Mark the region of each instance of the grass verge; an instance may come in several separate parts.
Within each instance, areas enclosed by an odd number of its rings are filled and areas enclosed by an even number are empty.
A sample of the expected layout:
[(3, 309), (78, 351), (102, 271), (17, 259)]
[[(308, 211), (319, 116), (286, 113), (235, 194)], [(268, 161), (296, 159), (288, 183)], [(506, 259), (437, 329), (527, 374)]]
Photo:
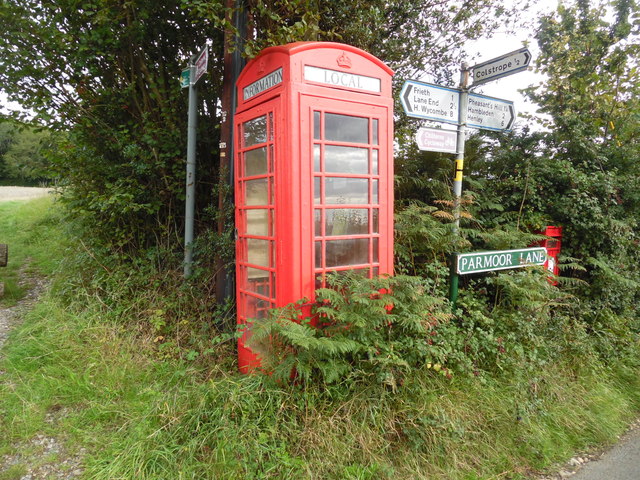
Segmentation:
[[(13, 333), (0, 358), (0, 457), (40, 432), (61, 439), (70, 453), (86, 448), (84, 477), (94, 479), (362, 479), (458, 479), (525, 478), (588, 447), (614, 441), (640, 409), (640, 379), (634, 366), (605, 366), (594, 360), (578, 366), (568, 361), (525, 376), (503, 375), (447, 379), (428, 370), (409, 379), (398, 392), (372, 386), (327, 388), (274, 385), (257, 376), (240, 376), (227, 364), (213, 365), (157, 356), (153, 334), (112, 319), (96, 301), (63, 303), (51, 294), (42, 299)], [(14, 218), (12, 235), (0, 221), (0, 238), (9, 237), (24, 252), (13, 257), (14, 262), (31, 258), (30, 268), (46, 273), (53, 272), (56, 252), (62, 252), (60, 223), (54, 210), (39, 201), (34, 204), (1, 205), (2, 213)], [(219, 358), (233, 358), (233, 348), (226, 343), (217, 350)], [(38, 239), (39, 247), (31, 249), (31, 235)]]

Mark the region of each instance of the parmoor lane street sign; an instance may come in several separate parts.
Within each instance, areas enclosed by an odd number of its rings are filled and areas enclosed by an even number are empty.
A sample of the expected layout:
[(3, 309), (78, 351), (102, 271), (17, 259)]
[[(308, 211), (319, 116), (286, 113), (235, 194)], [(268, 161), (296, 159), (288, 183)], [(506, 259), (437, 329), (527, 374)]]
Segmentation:
[(467, 119), (467, 127), (498, 131), (507, 131), (511, 130), (516, 118), (516, 112), (512, 101), (471, 93), (468, 98)]
[(460, 94), (459, 90), (426, 83), (413, 80), (407, 80), (403, 86), (400, 96), (401, 102), (406, 114), (411, 117), (455, 124), (459, 124), (459, 106)]
[(543, 265), (547, 259), (547, 253), (545, 247), (536, 247), (532, 248), (498, 251), (476, 252), (472, 253), (458, 254), (456, 261), (456, 272), (461, 275), (526, 267), (534, 265)]
[(476, 65), (471, 68), (474, 81), (473, 85), (481, 84), (525, 70), (528, 67), (532, 57), (530, 51), (526, 48), (522, 48), (517, 50)]

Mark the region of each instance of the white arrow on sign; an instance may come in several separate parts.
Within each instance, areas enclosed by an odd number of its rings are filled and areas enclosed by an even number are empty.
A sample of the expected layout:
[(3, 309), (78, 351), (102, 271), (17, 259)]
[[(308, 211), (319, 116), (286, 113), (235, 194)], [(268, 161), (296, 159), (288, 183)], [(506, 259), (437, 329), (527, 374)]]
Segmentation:
[(468, 95), (467, 126), (475, 128), (497, 131), (510, 131), (516, 119), (516, 112), (512, 101), (471, 93)]
[(525, 70), (528, 67), (532, 57), (530, 51), (525, 47), (471, 67), (471, 71), (474, 79), (473, 85), (482, 84), (509, 75)]
[(426, 83), (413, 80), (407, 80), (403, 86), (400, 96), (401, 102), (406, 114), (411, 117), (431, 120), (448, 123), (457, 124), (459, 121), (459, 101), (460, 95), (459, 90)]
[(457, 132), (453, 130), (448, 130), (423, 127), (418, 129), (415, 139), (419, 149), (423, 151), (428, 151), (448, 153), (457, 153)]

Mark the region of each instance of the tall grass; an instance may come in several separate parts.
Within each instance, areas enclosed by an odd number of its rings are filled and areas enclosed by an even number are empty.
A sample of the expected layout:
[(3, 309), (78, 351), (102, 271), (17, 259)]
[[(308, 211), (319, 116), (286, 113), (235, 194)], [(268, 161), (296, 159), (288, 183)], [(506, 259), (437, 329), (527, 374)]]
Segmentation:
[[(430, 370), (416, 372), (397, 391), (366, 384), (357, 387), (276, 384), (266, 377), (237, 375), (229, 361), (216, 364), (165, 355), (156, 348), (156, 333), (124, 321), (122, 311), (117, 317), (89, 296), (62, 302), (55, 295), (46, 295), (12, 334), (0, 361), (0, 453), (14, 452), (20, 443), (42, 431), (63, 441), (70, 453), (85, 447), (85, 478), (111, 480), (240, 479), (459, 479), (524, 478), (589, 446), (612, 442), (640, 409), (640, 378), (633, 366), (605, 366), (595, 361), (577, 366), (570, 359), (529, 375), (485, 375), (448, 379)], [(31, 268), (50, 274), (61, 257), (63, 227), (54, 208), (40, 200), (34, 204), (1, 205), (0, 238), (10, 237), (23, 251), (13, 261), (32, 259)], [(215, 358), (233, 358), (234, 350), (228, 342), (216, 347)]]

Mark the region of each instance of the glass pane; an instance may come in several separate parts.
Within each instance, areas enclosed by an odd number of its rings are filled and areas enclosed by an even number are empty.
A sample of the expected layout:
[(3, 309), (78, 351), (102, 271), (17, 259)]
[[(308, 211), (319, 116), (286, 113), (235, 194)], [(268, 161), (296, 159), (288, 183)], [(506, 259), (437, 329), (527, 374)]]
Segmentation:
[(320, 145), (314, 145), (313, 157), (314, 159), (314, 171), (316, 172), (320, 172), (321, 170), (320, 157)]
[(321, 214), (321, 210), (317, 209), (316, 209), (314, 213), (314, 220), (315, 218), (314, 224), (314, 228), (315, 236), (322, 236), (322, 227)]
[(264, 175), (268, 173), (267, 160), (267, 152), (265, 147), (244, 152), (245, 162), (245, 167), (244, 175), (249, 176)]
[(270, 234), (271, 236), (275, 236), (276, 232), (276, 229), (275, 224), (276, 226), (274, 211), (272, 208), (270, 211), (270, 218), (271, 222), (270, 223), (271, 229)]
[(269, 190), (270, 194), (269, 197), (270, 201), (270, 205), (274, 205), (275, 203), (275, 192), (274, 181), (273, 177), (269, 177)]
[(253, 239), (248, 238), (247, 240), (247, 262), (259, 266), (269, 267), (270, 259), (270, 244), (269, 240)]
[(372, 191), (372, 197), (371, 202), (372, 204), (376, 204), (379, 202), (378, 198), (378, 180), (373, 180)]
[(373, 209), (372, 212), (372, 232), (375, 233), (379, 233), (379, 210), (377, 209)]
[(378, 133), (378, 126), (379, 122), (378, 119), (373, 119), (372, 122), (372, 144), (377, 145), (379, 144)]
[(319, 177), (315, 177), (314, 180), (314, 203), (316, 204), (320, 204), (321, 202), (321, 178)]
[(368, 204), (368, 179), (332, 177), (325, 178), (325, 204)]
[(375, 263), (379, 262), (379, 239), (377, 238), (373, 238), (373, 263)]
[(375, 149), (373, 150), (372, 151), (372, 175), (378, 175), (378, 161), (379, 151)]
[(326, 267), (332, 267), (354, 265), (368, 263), (369, 243), (368, 239), (346, 239), (344, 240), (335, 240), (326, 242)]
[(268, 210), (264, 209), (257, 209), (253, 210), (245, 210), (247, 222), (246, 230), (248, 235), (261, 236), (269, 236), (269, 221)]
[(246, 295), (247, 303), (247, 317), (253, 319), (264, 319), (268, 317), (268, 313), (270, 306), (270, 302), (252, 296)]
[(316, 241), (315, 244), (315, 268), (322, 268), (322, 242), (320, 241)]
[(273, 114), (271, 111), (268, 115), (268, 127), (269, 141), (273, 141), (274, 137), (273, 122)]
[(313, 119), (314, 139), (320, 140), (321, 138), (321, 113), (318, 111), (314, 111), (313, 114)]
[(245, 182), (245, 205), (268, 205), (268, 181), (266, 177), (261, 179), (251, 180)]
[(269, 171), (270, 173), (274, 172), (274, 147), (275, 146), (271, 145), (269, 147)]
[(369, 135), (369, 118), (357, 117), (337, 114), (325, 113), (325, 140), (367, 144)]
[(364, 148), (336, 146), (328, 144), (325, 148), (325, 172), (338, 173), (365, 174), (369, 174), (368, 157), (368, 149)]
[(254, 292), (263, 296), (270, 297), (270, 293), (269, 272), (262, 270), (248, 267), (247, 270), (247, 290)]
[(368, 209), (327, 209), (325, 212), (325, 236), (352, 235), (360, 235), (369, 233), (368, 224)]
[(266, 115), (262, 116), (244, 123), (243, 128), (244, 140), (243, 147), (249, 147), (253, 145), (266, 142), (267, 134)]
[(276, 274), (277, 273), (273, 272), (271, 274), (271, 296), (273, 299), (276, 295)]

